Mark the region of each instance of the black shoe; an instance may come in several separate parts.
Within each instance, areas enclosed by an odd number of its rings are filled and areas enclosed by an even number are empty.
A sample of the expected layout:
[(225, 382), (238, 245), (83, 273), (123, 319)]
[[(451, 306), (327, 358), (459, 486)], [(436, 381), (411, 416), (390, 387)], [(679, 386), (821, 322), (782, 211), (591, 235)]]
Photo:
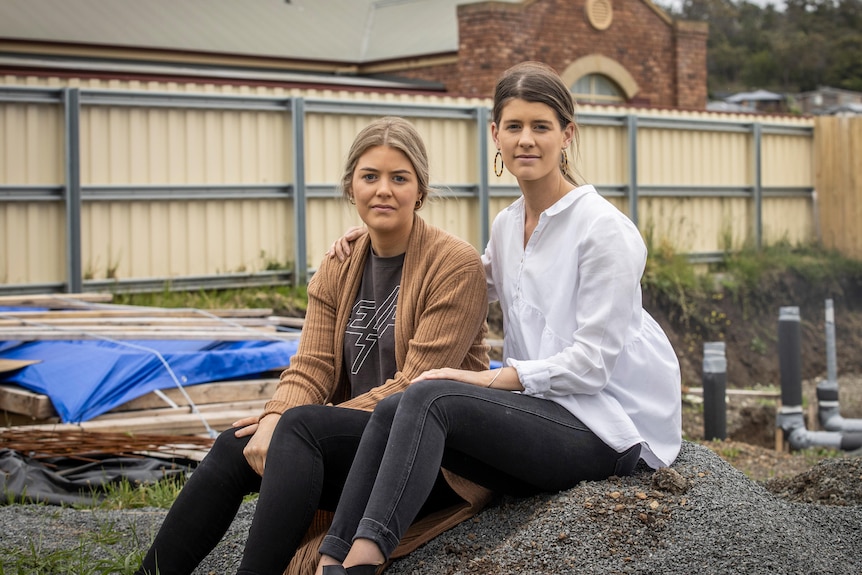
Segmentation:
[(376, 575), (377, 571), (382, 565), (378, 565), (364, 564), (350, 567), (345, 569), (347, 575)]

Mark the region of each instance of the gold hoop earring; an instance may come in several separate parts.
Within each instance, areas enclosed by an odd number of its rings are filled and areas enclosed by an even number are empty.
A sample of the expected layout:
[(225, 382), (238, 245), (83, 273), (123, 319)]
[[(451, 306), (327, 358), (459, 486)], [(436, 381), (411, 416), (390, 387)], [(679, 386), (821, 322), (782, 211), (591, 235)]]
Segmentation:
[(417, 200), (415, 204), (415, 209), (417, 210), (421, 208), (423, 204), (423, 202), (420, 198), (420, 200)]
[[(502, 175), (504, 167), (501, 151), (497, 150), (493, 163), (495, 175), (499, 177)], [(497, 163), (498, 158), (499, 160), (499, 168), (498, 170)]]
[(564, 148), (562, 151), (560, 169), (564, 174), (568, 173), (569, 168), (569, 164), (567, 152)]
[(349, 204), (356, 205), (355, 199), (354, 196), (350, 195), (348, 197)]

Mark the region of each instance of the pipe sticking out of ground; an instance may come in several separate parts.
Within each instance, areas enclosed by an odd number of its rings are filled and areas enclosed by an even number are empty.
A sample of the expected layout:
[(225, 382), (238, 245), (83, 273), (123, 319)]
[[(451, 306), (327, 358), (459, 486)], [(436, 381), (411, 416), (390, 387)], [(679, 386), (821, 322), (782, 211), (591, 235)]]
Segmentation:
[(725, 342), (705, 342), (704, 346), (702, 383), (703, 387), (704, 411), (704, 440), (726, 440), (726, 363)]
[(782, 406), (777, 417), (777, 425), (793, 450), (803, 449), (818, 446), (839, 450), (854, 450), (862, 447), (862, 432), (828, 431), (811, 431), (806, 428), (802, 404), (802, 384), (801, 319), (798, 307), (780, 307), (778, 327), (778, 343)]
[(819, 382), (816, 389), (818, 404), (818, 417), (821, 427), (828, 431), (855, 432), (862, 432), (862, 419), (847, 419), (840, 416), (839, 388), (837, 378), (836, 341), (835, 328), (835, 317), (833, 300), (828, 298), (825, 302), (825, 323), (827, 370), (827, 379)]

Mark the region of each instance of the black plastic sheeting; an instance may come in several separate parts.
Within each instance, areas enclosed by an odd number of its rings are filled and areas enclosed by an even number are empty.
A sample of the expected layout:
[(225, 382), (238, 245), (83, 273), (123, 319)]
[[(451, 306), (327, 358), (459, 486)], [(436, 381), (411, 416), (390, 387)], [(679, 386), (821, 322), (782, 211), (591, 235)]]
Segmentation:
[(57, 457), (34, 459), (27, 457), (16, 451), (5, 448), (0, 450), (0, 494), (6, 503), (41, 503), (59, 505), (92, 505), (104, 499), (108, 486), (125, 480), (132, 484), (152, 484), (165, 479), (185, 475), (192, 471), (197, 462), (180, 458), (172, 459), (144, 457), (118, 456), (114, 454), (88, 455), (89, 462), (79, 458)]

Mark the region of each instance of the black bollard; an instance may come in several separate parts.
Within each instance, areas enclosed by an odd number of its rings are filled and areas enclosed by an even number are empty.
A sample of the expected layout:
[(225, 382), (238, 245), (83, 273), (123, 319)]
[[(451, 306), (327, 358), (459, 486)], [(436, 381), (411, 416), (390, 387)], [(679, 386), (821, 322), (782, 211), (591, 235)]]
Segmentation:
[(704, 440), (726, 440), (726, 359), (724, 342), (705, 342), (703, 360), (703, 388), (704, 410)]
[(802, 389), (801, 376), (802, 372), (801, 359), (801, 328), (799, 307), (781, 307), (779, 311), (778, 336), (778, 344), (782, 409), (787, 410), (792, 409), (802, 411)]

